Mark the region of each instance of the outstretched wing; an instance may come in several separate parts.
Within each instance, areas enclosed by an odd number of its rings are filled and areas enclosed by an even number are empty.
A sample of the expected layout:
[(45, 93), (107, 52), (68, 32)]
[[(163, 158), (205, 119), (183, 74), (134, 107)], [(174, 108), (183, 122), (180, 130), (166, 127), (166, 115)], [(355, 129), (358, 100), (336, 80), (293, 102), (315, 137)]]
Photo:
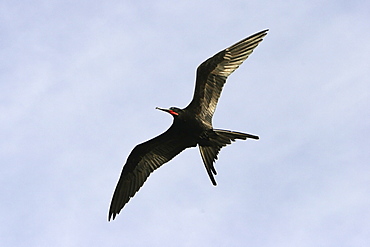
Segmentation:
[(193, 99), (186, 108), (210, 123), (223, 87), (228, 76), (238, 68), (248, 57), (263, 39), (268, 30), (264, 30), (242, 40), (226, 49), (221, 51), (212, 57), (203, 62), (197, 69), (196, 85)]
[(178, 154), (189, 146), (186, 142), (179, 137), (176, 131), (171, 127), (164, 133), (150, 140), (136, 146), (131, 152), (123, 169), (119, 180), (113, 195), (110, 207), (108, 221), (113, 217), (113, 221), (124, 206), (135, 194), (142, 186), (151, 173), (156, 169), (173, 158)]

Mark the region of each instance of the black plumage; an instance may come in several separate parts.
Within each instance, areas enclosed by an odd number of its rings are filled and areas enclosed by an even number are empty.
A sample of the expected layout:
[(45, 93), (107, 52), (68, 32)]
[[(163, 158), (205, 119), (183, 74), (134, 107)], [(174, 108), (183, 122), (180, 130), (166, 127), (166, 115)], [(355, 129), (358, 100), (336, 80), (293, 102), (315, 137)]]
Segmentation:
[(115, 218), (124, 206), (135, 194), (140, 188), (152, 172), (187, 148), (192, 147), (199, 146), (200, 152), (208, 174), (213, 184), (216, 185), (214, 177), (217, 173), (213, 165), (221, 148), (238, 139), (244, 140), (248, 138), (255, 139), (260, 139), (255, 135), (247, 134), (233, 131), (213, 129), (212, 124), (212, 118), (223, 87), (228, 76), (238, 68), (248, 57), (263, 39), (268, 30), (264, 30), (244, 39), (228, 48), (221, 51), (205, 61), (198, 67), (196, 77), (196, 84), (193, 98), (189, 105), (183, 109), (172, 107), (168, 109), (156, 108), (171, 114), (174, 118), (173, 123), (167, 131), (152, 139), (138, 145), (134, 148), (128, 157), (124, 166), (113, 196), (110, 207), (108, 219)]

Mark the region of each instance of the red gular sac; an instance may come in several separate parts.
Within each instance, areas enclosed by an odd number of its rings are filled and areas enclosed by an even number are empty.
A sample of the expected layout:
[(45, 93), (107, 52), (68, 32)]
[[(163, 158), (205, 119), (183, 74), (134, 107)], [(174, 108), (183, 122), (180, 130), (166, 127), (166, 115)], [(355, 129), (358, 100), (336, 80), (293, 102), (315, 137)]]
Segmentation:
[(178, 113), (172, 110), (169, 110), (169, 113), (173, 115), (180, 115)]

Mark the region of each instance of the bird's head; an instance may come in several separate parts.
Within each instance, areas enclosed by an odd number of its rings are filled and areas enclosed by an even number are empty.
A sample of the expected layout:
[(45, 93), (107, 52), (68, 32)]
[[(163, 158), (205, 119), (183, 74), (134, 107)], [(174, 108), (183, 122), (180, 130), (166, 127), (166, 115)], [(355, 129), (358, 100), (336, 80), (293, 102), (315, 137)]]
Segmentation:
[(169, 109), (165, 109), (157, 107), (155, 108), (162, 111), (164, 111), (170, 114), (174, 117), (175, 117), (179, 116), (182, 112), (182, 110), (178, 108), (174, 107), (170, 107)]

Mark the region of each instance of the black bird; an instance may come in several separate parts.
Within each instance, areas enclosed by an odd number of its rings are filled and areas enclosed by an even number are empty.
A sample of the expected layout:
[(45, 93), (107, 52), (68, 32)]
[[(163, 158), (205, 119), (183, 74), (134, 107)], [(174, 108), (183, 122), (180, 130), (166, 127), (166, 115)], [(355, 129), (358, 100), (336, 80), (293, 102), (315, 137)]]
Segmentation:
[(152, 172), (187, 148), (199, 146), (200, 152), (207, 172), (213, 184), (216, 185), (214, 177), (217, 173), (213, 165), (221, 148), (229, 144), (237, 139), (260, 139), (255, 135), (226, 130), (213, 129), (212, 122), (212, 118), (223, 87), (228, 76), (238, 68), (248, 57), (263, 39), (268, 30), (264, 30), (240, 41), (203, 62), (197, 69), (195, 90), (193, 98), (189, 105), (183, 109), (172, 107), (168, 109), (156, 108), (172, 115), (174, 119), (172, 124), (169, 129), (160, 135), (136, 146), (129, 155), (113, 195), (110, 207), (108, 219), (115, 218), (124, 206), (135, 194), (141, 187)]

